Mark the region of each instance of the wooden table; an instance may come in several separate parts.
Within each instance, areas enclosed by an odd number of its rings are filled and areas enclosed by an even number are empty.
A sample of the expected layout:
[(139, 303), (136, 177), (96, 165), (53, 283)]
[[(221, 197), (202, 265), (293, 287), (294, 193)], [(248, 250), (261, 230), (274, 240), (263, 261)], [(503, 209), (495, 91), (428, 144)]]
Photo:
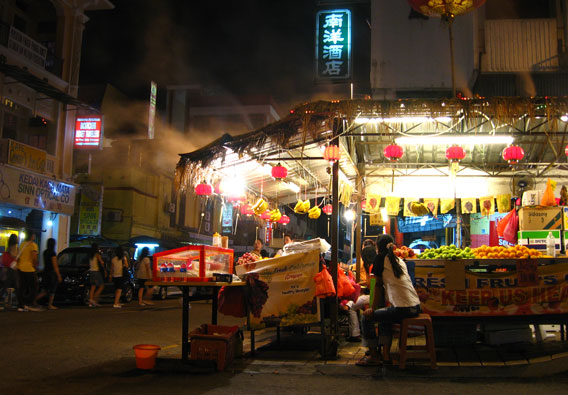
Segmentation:
[(219, 289), (223, 286), (244, 286), (246, 282), (234, 282), (230, 283), (226, 282), (210, 282), (147, 282), (146, 284), (153, 286), (176, 286), (180, 288), (182, 292), (182, 361), (188, 361), (189, 347), (188, 337), (189, 331), (189, 287), (209, 287), (213, 289), (212, 302), (212, 310), (211, 323), (216, 326), (217, 322), (218, 296)]

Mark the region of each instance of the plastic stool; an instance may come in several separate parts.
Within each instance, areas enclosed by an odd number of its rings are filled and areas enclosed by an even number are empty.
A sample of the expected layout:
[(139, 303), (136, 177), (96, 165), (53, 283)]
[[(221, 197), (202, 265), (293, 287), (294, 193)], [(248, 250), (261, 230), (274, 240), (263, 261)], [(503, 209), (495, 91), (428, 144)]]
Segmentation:
[[(407, 318), (402, 320), (401, 327), (400, 339), (399, 341), (400, 355), (399, 369), (405, 369), (406, 365), (407, 357), (425, 359), (430, 359), (432, 369), (437, 369), (437, 364), (435, 347), (434, 342), (433, 328), (431, 318), (428, 314), (420, 314), (419, 316), (412, 318)], [(422, 326), (425, 328), (426, 346), (407, 346), (408, 329), (409, 325)], [(407, 355), (407, 350), (418, 350), (421, 352), (412, 352)]]

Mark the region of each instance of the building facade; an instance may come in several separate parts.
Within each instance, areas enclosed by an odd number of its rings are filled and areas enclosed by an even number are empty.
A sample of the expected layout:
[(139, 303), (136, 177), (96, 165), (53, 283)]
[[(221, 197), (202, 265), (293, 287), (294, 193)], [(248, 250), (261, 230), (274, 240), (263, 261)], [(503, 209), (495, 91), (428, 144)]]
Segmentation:
[(88, 20), (87, 14), (91, 11), (110, 9), (114, 6), (107, 0), (69, 2), (61, 0), (44, 1), (36, 0), (7, 0), (0, 5), (0, 90), (2, 97), (0, 108), (0, 123), (1, 133), (0, 156), (1, 191), (0, 200), (0, 249), (4, 249), (9, 233), (20, 233), (25, 228), (31, 228), (37, 236), (42, 250), (48, 238), (57, 238), (59, 249), (66, 247), (69, 241), (70, 221), (74, 208), (77, 186), (73, 179), (73, 140), (76, 111), (88, 107), (77, 99), (83, 26)]

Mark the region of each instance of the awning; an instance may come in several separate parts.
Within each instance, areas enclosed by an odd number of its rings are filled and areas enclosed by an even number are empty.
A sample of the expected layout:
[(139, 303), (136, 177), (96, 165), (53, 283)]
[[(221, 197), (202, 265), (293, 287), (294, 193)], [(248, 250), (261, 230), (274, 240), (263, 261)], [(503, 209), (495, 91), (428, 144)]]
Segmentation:
[(44, 80), (37, 77), (26, 70), (17, 66), (4, 63), (0, 61), (0, 72), (29, 87), (39, 93), (41, 93), (66, 105), (71, 105), (90, 111), (98, 113), (101, 111), (100, 110), (85, 103), (55, 88)]

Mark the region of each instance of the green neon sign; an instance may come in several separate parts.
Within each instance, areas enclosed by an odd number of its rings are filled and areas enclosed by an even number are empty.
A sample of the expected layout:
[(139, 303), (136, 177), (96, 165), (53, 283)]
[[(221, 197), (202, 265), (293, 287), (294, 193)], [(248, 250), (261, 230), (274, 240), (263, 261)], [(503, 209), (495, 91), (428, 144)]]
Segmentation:
[(339, 9), (337, 10), (325, 10), (319, 11), (316, 15), (316, 77), (321, 80), (336, 80), (347, 79), (351, 77), (351, 11), (347, 9)]

